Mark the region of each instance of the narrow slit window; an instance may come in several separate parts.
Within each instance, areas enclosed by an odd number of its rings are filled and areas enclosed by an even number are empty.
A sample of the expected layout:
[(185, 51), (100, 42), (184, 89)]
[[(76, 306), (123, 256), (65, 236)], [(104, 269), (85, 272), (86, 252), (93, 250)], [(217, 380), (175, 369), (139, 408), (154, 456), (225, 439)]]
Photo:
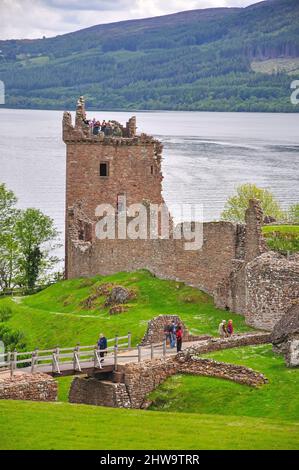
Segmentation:
[(101, 163), (100, 164), (100, 177), (108, 177), (109, 175), (109, 166), (107, 162), (103, 162)]

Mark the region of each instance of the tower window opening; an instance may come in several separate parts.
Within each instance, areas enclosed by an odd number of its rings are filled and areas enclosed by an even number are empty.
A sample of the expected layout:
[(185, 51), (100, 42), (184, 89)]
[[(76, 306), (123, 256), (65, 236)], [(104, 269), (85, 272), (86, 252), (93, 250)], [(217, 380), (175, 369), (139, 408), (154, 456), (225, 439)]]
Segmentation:
[(109, 164), (107, 162), (103, 162), (101, 163), (100, 164), (100, 170), (99, 168), (100, 177), (108, 177), (109, 175)]
[(155, 174), (154, 173), (154, 169), (152, 165), (151, 167), (151, 175)]

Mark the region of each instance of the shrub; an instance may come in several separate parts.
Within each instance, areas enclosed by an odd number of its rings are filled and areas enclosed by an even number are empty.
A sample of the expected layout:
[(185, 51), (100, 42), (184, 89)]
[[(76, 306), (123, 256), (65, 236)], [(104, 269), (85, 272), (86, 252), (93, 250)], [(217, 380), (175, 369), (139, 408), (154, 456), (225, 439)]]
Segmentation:
[(18, 351), (23, 350), (26, 346), (26, 344), (24, 340), (24, 334), (21, 332), (17, 330), (13, 330), (5, 325), (3, 324), (1, 325), (0, 326), (0, 339), (4, 344), (6, 349), (11, 350), (11, 351), (15, 349), (20, 350)]
[(2, 305), (0, 308), (0, 322), (5, 322), (9, 320), (11, 318), (12, 314), (12, 308), (7, 305)]

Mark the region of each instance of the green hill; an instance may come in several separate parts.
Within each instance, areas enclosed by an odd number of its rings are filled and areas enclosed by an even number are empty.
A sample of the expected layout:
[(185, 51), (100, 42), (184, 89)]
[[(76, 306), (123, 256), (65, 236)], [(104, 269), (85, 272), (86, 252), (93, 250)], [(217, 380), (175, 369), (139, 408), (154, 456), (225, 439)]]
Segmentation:
[(269, 0), (244, 8), (222, 8), (188, 11), (160, 17), (100, 25), (52, 38), (33, 40), (16, 40), (0, 41), (0, 79), (6, 83), (6, 107), (46, 108), (73, 108), (74, 97), (82, 94), (86, 96), (89, 108), (106, 109), (148, 109), (243, 111), (266, 111), (297, 112), (299, 108), (290, 103), (290, 82), (298, 76), (296, 69), (290, 77), (288, 68), (263, 67), (259, 62), (278, 61), (282, 59), (295, 59), (299, 57), (299, 4), (297, 0)]
[[(1, 338), (1, 325), (11, 330), (20, 332), (23, 336), (24, 348), (28, 350), (36, 348), (68, 347), (80, 343), (84, 345), (95, 344), (100, 333), (104, 332), (110, 339), (117, 334), (125, 335), (130, 331), (132, 335), (132, 342), (135, 346), (142, 338), (146, 330), (148, 320), (160, 314), (178, 314), (186, 324), (189, 329), (196, 334), (217, 334), (218, 324), (223, 319), (233, 318), (237, 332), (251, 329), (245, 325), (243, 317), (216, 308), (213, 304), (212, 298), (196, 289), (178, 282), (161, 280), (155, 277), (146, 271), (139, 271), (135, 273), (120, 273), (105, 277), (99, 276), (89, 279), (77, 279), (60, 282), (34, 295), (22, 298), (5, 298), (0, 300), (0, 312), (7, 309), (11, 312), (10, 317), (4, 323), (0, 323), (0, 340)], [(106, 296), (99, 293), (101, 286), (108, 286), (108, 290), (114, 285), (121, 285), (133, 291), (136, 297), (126, 304), (128, 311), (118, 315), (109, 315), (109, 307), (104, 307)], [(86, 305), (96, 295), (89, 308)]]

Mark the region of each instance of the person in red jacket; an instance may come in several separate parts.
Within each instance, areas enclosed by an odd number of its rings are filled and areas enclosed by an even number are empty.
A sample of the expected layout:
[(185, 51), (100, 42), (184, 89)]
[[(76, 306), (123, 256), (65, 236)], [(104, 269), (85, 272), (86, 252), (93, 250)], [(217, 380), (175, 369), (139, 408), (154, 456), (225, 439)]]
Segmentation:
[(234, 330), (233, 326), (233, 322), (234, 321), (230, 320), (228, 322), (227, 328), (227, 332), (229, 337), (233, 335)]
[(180, 352), (182, 347), (182, 342), (183, 334), (182, 327), (179, 325), (177, 328), (176, 332), (177, 348), (177, 352)]

